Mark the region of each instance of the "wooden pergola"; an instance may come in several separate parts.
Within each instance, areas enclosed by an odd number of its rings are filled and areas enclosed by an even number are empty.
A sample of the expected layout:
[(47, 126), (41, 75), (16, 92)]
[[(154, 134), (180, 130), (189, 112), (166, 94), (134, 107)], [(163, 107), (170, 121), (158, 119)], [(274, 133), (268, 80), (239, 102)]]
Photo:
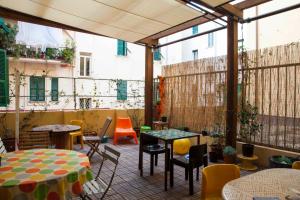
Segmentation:
[[(234, 147), (236, 143), (237, 127), (237, 111), (238, 103), (237, 99), (238, 71), (238, 22), (243, 20), (243, 10), (268, 2), (269, 0), (245, 0), (234, 5), (234, 0), (171, 0), (151, 1), (153, 5), (149, 4), (150, 1), (137, 0), (129, 0), (123, 1), (125, 5), (110, 5), (106, 0), (99, 0), (95, 1), (99, 4), (104, 8), (103, 13), (115, 12), (112, 18), (119, 14), (132, 19), (136, 20), (137, 28), (140, 32), (132, 30), (136, 27), (130, 26), (120, 28), (118, 24), (104, 24), (103, 21), (106, 16), (101, 17), (101, 11), (95, 13), (98, 18), (90, 21), (91, 16), (90, 12), (82, 7), (82, 13), (74, 12), (80, 7), (79, 3), (88, 4), (94, 1), (77, 1), (73, 4), (67, 0), (70, 4), (64, 7), (59, 10), (55, 5), (59, 1), (35, 1), (23, 0), (19, 1), (15, 0), (2, 0), (0, 7), (0, 16), (6, 18), (75, 31), (121, 39), (140, 44), (145, 46), (145, 124), (152, 125), (153, 113), (153, 49), (159, 47), (158, 40), (164, 37), (192, 27), (198, 25), (217, 20), (221, 20), (227, 24), (216, 29), (203, 33), (204, 34), (222, 29), (227, 28), (227, 98), (226, 121), (226, 144)], [(161, 8), (166, 8), (167, 13), (162, 16), (151, 16), (151, 11), (143, 16), (143, 9), (154, 11)], [(79, 15), (84, 20), (89, 19), (88, 24), (74, 22)], [(61, 12), (61, 17), (70, 15), (70, 19), (61, 19), (54, 15)], [(198, 11), (186, 5), (192, 5), (201, 11)], [(152, 25), (148, 27), (147, 21)], [(135, 7), (129, 7), (136, 4)], [(176, 41), (177, 43), (184, 39)], [(227, 17), (226, 21), (223, 17)], [(74, 13), (71, 12), (73, 8)]]

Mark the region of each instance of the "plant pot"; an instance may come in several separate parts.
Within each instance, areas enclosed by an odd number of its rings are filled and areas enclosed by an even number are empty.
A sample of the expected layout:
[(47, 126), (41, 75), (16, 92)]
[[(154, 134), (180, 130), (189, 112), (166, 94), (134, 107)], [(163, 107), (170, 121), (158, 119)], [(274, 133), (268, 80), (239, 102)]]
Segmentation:
[(242, 152), (243, 156), (248, 157), (252, 157), (253, 155), (254, 149), (254, 145), (247, 143), (246, 144), (242, 144)]
[(134, 128), (134, 129), (136, 133), (138, 138), (140, 135), (140, 128)]
[(236, 161), (236, 155), (223, 155), (224, 161), (224, 163), (229, 164), (234, 164)]
[[(274, 155), (269, 158), (269, 164), (270, 168), (290, 168), (292, 167), (292, 163), (296, 161), (300, 160), (300, 159), (291, 157), (278, 155)], [(289, 161), (288, 163), (286, 160), (287, 158)]]
[(162, 122), (167, 122), (167, 117), (166, 116), (162, 116), (161, 119)]
[(209, 158), (210, 162), (217, 162), (218, 161), (218, 157), (216, 152), (212, 151), (210, 152), (209, 153)]

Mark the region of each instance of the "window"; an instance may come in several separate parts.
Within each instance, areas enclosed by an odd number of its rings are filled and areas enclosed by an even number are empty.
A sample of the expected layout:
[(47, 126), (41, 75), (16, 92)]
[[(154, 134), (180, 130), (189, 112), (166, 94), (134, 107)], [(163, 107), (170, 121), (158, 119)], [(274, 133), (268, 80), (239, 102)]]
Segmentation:
[(194, 50), (192, 51), (193, 55), (193, 60), (197, 60), (198, 58), (198, 50)]
[(45, 79), (44, 77), (32, 76), (30, 78), (30, 101), (45, 101)]
[(208, 47), (213, 47), (214, 45), (214, 33), (209, 33), (208, 36)]
[(127, 56), (127, 42), (118, 39), (117, 42), (117, 55), (122, 56)]
[(6, 51), (2, 49), (0, 49), (0, 106), (4, 106), (3, 107), (7, 106), (8, 102), (9, 102), (8, 91), (9, 87), (8, 80), (8, 63), (6, 55)]
[(127, 81), (125, 80), (117, 80), (117, 100), (127, 100)]
[(160, 61), (161, 59), (161, 55), (160, 48), (156, 49), (155, 48), (154, 55), (154, 60), (156, 61)]
[(91, 101), (92, 103), (91, 98), (81, 98), (79, 99), (80, 109), (90, 109), (91, 107)]
[(80, 76), (90, 76), (91, 62), (91, 53), (87, 53), (81, 52), (80, 55)]
[(193, 26), (192, 29), (192, 33), (193, 35), (198, 33), (198, 26)]
[(51, 101), (58, 101), (58, 78), (52, 78), (51, 81)]

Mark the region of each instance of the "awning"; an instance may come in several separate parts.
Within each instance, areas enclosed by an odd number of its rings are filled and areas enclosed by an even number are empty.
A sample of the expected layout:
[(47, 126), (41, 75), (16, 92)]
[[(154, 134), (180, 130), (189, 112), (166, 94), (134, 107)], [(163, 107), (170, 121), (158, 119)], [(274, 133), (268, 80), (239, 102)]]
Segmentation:
[(103, 35), (128, 41), (135, 42), (152, 35), (180, 24), (187, 21), (203, 15), (201, 12), (187, 6), (179, 1), (173, 0), (62, 0), (0, 0), (0, 6), (23, 13), (43, 18), (49, 20)]

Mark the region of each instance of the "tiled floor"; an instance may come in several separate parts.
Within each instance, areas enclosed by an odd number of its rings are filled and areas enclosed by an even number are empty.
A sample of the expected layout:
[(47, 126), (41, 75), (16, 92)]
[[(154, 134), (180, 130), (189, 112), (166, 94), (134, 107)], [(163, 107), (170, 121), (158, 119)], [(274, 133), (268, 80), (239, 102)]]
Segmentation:
[[(185, 181), (183, 168), (175, 166), (174, 169), (174, 187), (167, 190), (169, 191), (164, 191), (164, 154), (159, 155), (158, 166), (154, 168), (154, 175), (150, 177), (150, 157), (148, 154), (144, 154), (144, 177), (140, 176), (138, 168), (138, 145), (130, 144), (125, 144), (117, 145), (107, 144), (121, 152), (121, 155), (115, 178), (114, 178), (111, 189), (107, 194), (105, 199), (115, 200), (124, 199), (132, 200), (139, 199), (144, 200), (157, 199), (161, 200), (166, 199), (170, 200), (175, 199), (200, 199), (201, 175), (199, 181), (194, 180), (194, 195), (188, 195), (188, 181)], [(92, 168), (95, 174), (98, 170), (98, 167), (101, 159), (99, 155), (95, 155), (91, 161)], [(246, 172), (242, 172), (243, 176)]]

